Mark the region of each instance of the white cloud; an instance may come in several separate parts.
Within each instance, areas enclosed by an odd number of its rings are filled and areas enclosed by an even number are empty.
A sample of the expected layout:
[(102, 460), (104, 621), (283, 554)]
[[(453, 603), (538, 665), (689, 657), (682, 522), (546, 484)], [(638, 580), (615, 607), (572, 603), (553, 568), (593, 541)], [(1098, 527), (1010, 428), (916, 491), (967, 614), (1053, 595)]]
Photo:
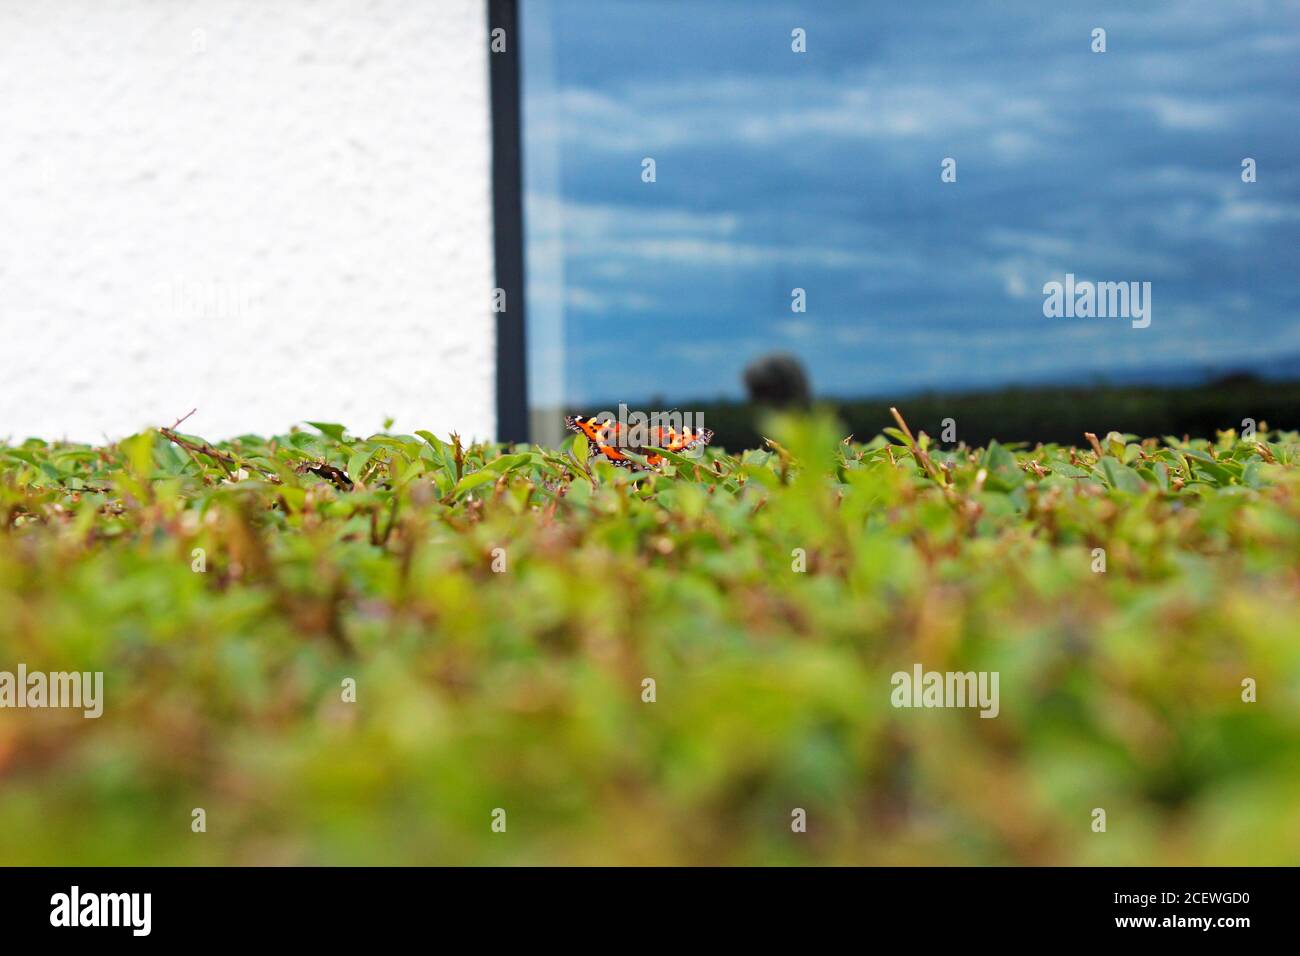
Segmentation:
[(1212, 130), (1225, 126), (1230, 112), (1223, 106), (1202, 100), (1165, 94), (1158, 94), (1132, 98), (1133, 105), (1150, 112), (1161, 126), (1167, 129), (1180, 130)]
[(867, 140), (934, 139), (982, 131), (991, 148), (1005, 159), (1020, 160), (1041, 147), (1040, 134), (1062, 130), (1046, 99), (1038, 93), (1012, 92), (1002, 85), (989, 83), (897, 82), (882, 70), (848, 81), (821, 79), (797, 81), (776, 75), (707, 82), (630, 84), (615, 95), (584, 88), (567, 88), (557, 93), (557, 102), (546, 111), (554, 119), (530, 129), (529, 136), (558, 136), (587, 150), (631, 151), (648, 155), (686, 143), (736, 142), (757, 146), (796, 142), (802, 137)]

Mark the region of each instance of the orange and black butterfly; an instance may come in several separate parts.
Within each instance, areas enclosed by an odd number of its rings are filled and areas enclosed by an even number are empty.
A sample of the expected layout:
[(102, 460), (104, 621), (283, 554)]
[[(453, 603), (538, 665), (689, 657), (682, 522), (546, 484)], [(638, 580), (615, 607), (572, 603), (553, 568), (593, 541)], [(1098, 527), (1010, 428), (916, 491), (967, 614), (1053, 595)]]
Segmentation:
[[(600, 422), (580, 416), (568, 416), (565, 421), (569, 429), (584, 434), (592, 445), (612, 463), (621, 467), (635, 467), (636, 463), (623, 452), (630, 451), (644, 457), (649, 465), (657, 466), (663, 462), (662, 456), (640, 447), (634, 448), (628, 447), (619, 438), (626, 426), (611, 419)], [(710, 442), (714, 434), (711, 430), (702, 428), (694, 431), (686, 428), (679, 432), (672, 428), (655, 428), (650, 430), (650, 446), (664, 449), (675, 453), (706, 445)]]

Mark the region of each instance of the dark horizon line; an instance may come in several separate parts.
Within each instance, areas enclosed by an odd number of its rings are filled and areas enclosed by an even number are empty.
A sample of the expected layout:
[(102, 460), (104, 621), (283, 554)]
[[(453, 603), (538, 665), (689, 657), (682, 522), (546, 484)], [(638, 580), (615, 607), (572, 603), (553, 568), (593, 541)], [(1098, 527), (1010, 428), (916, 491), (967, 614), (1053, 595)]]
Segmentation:
[[(813, 397), (813, 404), (824, 402), (839, 403), (881, 402), (887, 403), (909, 398), (938, 396), (969, 397), (1020, 392), (1035, 393), (1062, 391), (1150, 391), (1154, 392), (1197, 391), (1210, 387), (1273, 386), (1300, 386), (1300, 372), (1278, 377), (1247, 370), (1241, 370), (1209, 375), (1198, 381), (1157, 381), (1075, 380), (1053, 383), (1040, 381), (1028, 382), (1009, 382), (991, 386), (959, 385), (951, 389), (930, 386), (902, 389), (890, 392), (855, 393), (833, 392), (816, 393)], [(710, 398), (695, 397), (670, 403), (673, 408), (721, 404), (746, 405), (752, 402), (747, 396), (720, 395)], [(615, 410), (621, 404), (630, 406), (633, 401), (644, 405), (663, 404), (666, 400), (661, 396), (652, 396), (647, 399), (624, 399), (619, 402), (590, 402), (582, 404)], [(581, 408), (577, 403), (565, 402), (565, 408)]]

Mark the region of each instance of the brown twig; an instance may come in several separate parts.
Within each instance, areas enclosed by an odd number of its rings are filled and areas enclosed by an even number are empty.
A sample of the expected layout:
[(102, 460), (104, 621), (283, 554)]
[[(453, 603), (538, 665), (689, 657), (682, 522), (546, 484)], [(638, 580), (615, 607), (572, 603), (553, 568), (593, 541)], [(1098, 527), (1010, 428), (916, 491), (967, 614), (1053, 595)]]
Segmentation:
[[(193, 464), (205, 483), (210, 485), (212, 481), (195, 455), (190, 449), (182, 445), (182, 449)], [(197, 409), (193, 408), (190, 412), (176, 420), (171, 427), (173, 431), (176, 427), (195, 413)]]
[(160, 427), (159, 431), (166, 438), (192, 454), (204, 454), (219, 463), (229, 478), (234, 476), (231, 466), (234, 462), (233, 457), (228, 455), (213, 448), (205, 442), (201, 443), (195, 443), (183, 438), (170, 428)]
[(214, 448), (206, 442), (193, 442), (181, 436), (170, 428), (160, 427), (159, 432), (166, 438), (193, 454), (202, 454), (211, 458), (221, 466), (229, 478), (235, 479), (235, 471), (231, 468), (252, 468), (272, 483), (280, 483), (280, 477), (273, 472), (249, 462), (241, 462), (233, 456)]
[(946, 484), (945, 478), (930, 458), (927, 452), (921, 448), (897, 408), (891, 406), (890, 411), (895, 420), (908, 439), (911, 451), (915, 459), (919, 461), (924, 469), (931, 478), (942, 486)]

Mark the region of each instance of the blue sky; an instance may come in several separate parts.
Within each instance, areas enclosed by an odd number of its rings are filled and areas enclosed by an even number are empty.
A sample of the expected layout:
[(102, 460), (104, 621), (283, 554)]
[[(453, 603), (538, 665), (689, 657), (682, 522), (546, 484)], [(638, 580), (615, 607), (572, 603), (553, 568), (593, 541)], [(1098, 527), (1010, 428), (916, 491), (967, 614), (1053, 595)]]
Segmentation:
[[(1259, 366), (1272, 373), (1300, 351), (1300, 5), (1294, 2), (935, 3), (931, 4), (531, 0), (523, 5), (525, 181), (531, 389), (535, 404), (689, 399), (741, 394), (740, 371), (755, 355), (783, 349), (804, 359), (818, 394), (890, 395), (919, 390), (1149, 376)], [(1120, 319), (1045, 318), (1042, 287), (1069, 272), (1082, 280), (1152, 282), (1152, 324), (1141, 330)], [(943, 158), (957, 159), (957, 183), (940, 182)], [(1107, 53), (1090, 51), (1092, 28), (1106, 29)], [(807, 53), (790, 51), (793, 28), (806, 29)], [(1257, 160), (1258, 182), (1240, 180), (1244, 157)], [(794, 287), (806, 289), (807, 313), (789, 308)], [(655, 159), (657, 182), (641, 182), (643, 157)]]

